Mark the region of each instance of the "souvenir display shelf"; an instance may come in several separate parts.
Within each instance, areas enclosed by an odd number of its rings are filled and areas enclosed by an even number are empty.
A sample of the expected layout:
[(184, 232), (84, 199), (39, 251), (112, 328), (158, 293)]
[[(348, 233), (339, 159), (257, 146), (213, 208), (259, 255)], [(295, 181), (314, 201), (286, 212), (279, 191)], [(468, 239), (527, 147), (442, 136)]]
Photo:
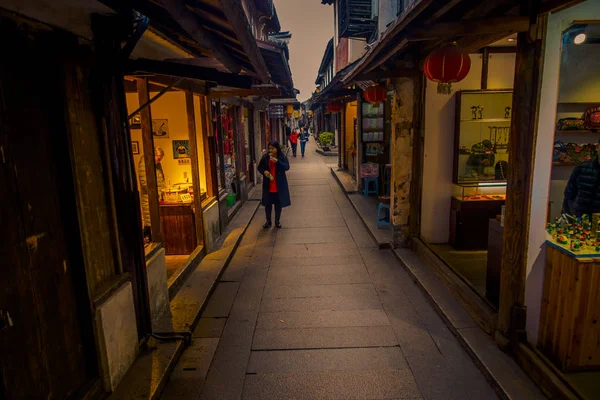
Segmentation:
[(388, 105), (387, 102), (383, 102), (376, 106), (364, 101), (361, 108), (361, 143), (363, 156), (360, 163), (372, 163), (378, 165), (380, 170), (378, 175), (379, 183), (379, 187), (383, 188), (383, 174), (381, 173), (385, 165), (389, 163), (389, 146), (387, 146), (389, 136), (388, 127), (389, 123), (386, 120), (386, 115), (389, 115), (387, 109)]
[(453, 184), (454, 188), (453, 197), (463, 202), (472, 201), (489, 201), (500, 200), (504, 201), (506, 198), (506, 182), (488, 182), (484, 183), (475, 183)]
[(505, 181), (508, 173), (508, 147), (512, 109), (512, 90), (476, 90), (474, 91), (460, 91), (456, 93), (455, 137), (454, 150), (453, 183), (472, 183), (496, 181)]

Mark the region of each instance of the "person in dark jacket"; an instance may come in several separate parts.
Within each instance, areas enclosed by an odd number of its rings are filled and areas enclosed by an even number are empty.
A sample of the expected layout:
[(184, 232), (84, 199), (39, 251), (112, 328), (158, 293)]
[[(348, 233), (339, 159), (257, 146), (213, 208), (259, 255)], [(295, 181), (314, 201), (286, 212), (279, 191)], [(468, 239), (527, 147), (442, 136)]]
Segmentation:
[(268, 144), (268, 153), (262, 156), (257, 168), (258, 172), (266, 178), (263, 181), (262, 203), (265, 207), (266, 215), (266, 222), (263, 226), (264, 230), (272, 227), (272, 208), (275, 207), (275, 226), (281, 229), (280, 219), (283, 208), (291, 205), (289, 190), (286, 174), (290, 167), (287, 159), (283, 153), (278, 142), (273, 141)]
[(307, 127), (306, 126), (301, 129), (301, 130), (299, 138), (302, 158), (303, 156), (304, 158), (305, 154), (306, 145), (309, 139), (310, 135), (309, 135)]
[(575, 167), (565, 188), (563, 204), (563, 213), (578, 216), (585, 214), (591, 215), (600, 212), (600, 167), (598, 155), (591, 161), (581, 163)]

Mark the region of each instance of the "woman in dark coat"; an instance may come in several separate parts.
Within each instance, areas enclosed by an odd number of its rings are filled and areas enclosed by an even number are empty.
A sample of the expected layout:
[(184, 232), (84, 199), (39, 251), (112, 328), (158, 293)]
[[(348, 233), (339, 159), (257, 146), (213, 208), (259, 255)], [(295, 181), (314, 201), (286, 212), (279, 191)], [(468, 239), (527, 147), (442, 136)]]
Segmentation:
[(278, 142), (273, 141), (268, 144), (268, 153), (263, 156), (260, 161), (257, 169), (262, 176), (266, 177), (263, 180), (263, 188), (262, 203), (265, 207), (266, 215), (266, 222), (263, 227), (266, 229), (272, 227), (272, 220), (271, 218), (273, 205), (275, 208), (275, 227), (281, 228), (280, 220), (282, 208), (292, 205), (291, 204), (286, 173), (289, 169), (289, 163), (282, 151)]

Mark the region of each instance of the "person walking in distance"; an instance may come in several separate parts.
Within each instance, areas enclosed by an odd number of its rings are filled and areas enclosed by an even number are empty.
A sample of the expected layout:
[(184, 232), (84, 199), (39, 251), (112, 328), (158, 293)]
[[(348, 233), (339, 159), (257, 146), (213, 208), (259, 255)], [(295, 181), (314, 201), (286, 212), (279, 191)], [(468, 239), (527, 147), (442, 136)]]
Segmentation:
[(291, 144), (292, 149), (293, 157), (296, 157), (297, 155), (297, 148), (299, 137), (299, 131), (298, 129), (294, 129), (290, 135), (289, 139)]
[(262, 197), (262, 204), (264, 205), (266, 214), (266, 221), (262, 228), (267, 229), (272, 226), (272, 213), (273, 205), (275, 208), (275, 226), (281, 229), (280, 219), (283, 208), (291, 205), (289, 190), (286, 174), (290, 167), (287, 159), (283, 153), (278, 142), (273, 141), (268, 144), (268, 153), (263, 156), (258, 165), (257, 169), (260, 174), (266, 176), (263, 180)]
[(306, 145), (308, 141), (310, 136), (307, 128), (306, 126), (301, 129), (301, 132), (299, 137), (301, 152), (301, 156), (304, 157), (305, 153)]

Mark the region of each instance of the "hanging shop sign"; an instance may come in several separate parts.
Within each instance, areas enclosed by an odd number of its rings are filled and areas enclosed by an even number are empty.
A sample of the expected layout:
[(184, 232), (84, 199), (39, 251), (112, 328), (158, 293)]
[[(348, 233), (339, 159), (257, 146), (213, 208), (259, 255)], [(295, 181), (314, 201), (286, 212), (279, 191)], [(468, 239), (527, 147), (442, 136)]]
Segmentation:
[(283, 105), (271, 105), (268, 110), (269, 116), (269, 118), (284, 118), (285, 114)]
[(327, 105), (327, 111), (331, 112), (332, 113), (337, 113), (343, 110), (343, 105), (340, 103), (331, 103)]
[(452, 89), (451, 84), (462, 81), (469, 73), (471, 65), (470, 57), (467, 51), (459, 47), (455, 42), (435, 50), (426, 57), (424, 64), (424, 72), (428, 79), (438, 83), (438, 93), (450, 94)]
[(378, 85), (374, 85), (365, 90), (363, 96), (366, 101), (372, 104), (377, 106), (386, 100), (387, 95), (385, 87)]
[(295, 110), (293, 113), (293, 117), (296, 119), (298, 119), (300, 116), (299, 111)]
[(288, 104), (286, 109), (288, 117), (291, 117), (294, 111), (294, 109), (293, 105), (289, 104)]

